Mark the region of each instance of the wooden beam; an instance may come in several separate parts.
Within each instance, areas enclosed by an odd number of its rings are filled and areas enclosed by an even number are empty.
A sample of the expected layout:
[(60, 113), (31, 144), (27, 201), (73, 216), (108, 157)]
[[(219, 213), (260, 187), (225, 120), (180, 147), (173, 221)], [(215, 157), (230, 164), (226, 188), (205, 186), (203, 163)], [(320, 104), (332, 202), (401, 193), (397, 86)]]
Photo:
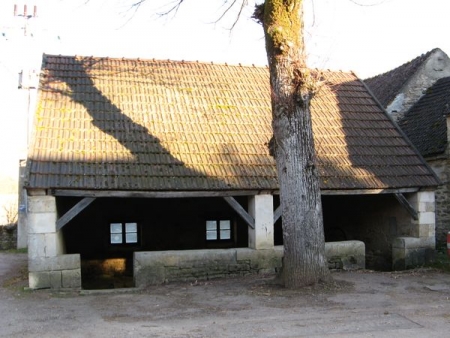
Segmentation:
[(253, 229), (255, 228), (255, 221), (253, 217), (249, 214), (247, 212), (233, 197), (229, 196), (224, 196), (223, 199), (236, 211), (249, 226)]
[(338, 190), (321, 190), (321, 195), (365, 195), (384, 194), (407, 193), (411, 193), (416, 192), (420, 189), (416, 188), (403, 188), (399, 189), (370, 189)]
[(260, 194), (260, 191), (254, 190), (224, 191), (111, 191), (79, 190), (54, 189), (52, 191), (52, 195), (57, 196), (84, 197), (131, 198), (180, 198), (203, 197), (213, 197), (236, 196), (252, 196)]
[(404, 196), (404, 195), (400, 193), (393, 194), (399, 202), (408, 212), (413, 218), (414, 220), (418, 220), (418, 214), (416, 210), (414, 208), (408, 201)]
[[(55, 196), (82, 197), (106, 197), (129, 198), (179, 198), (202, 197), (213, 197), (236, 196), (252, 196), (269, 192), (265, 190), (240, 190), (218, 191), (125, 191), (103, 190), (80, 190), (58, 189), (53, 189), (48, 193)], [(410, 193), (417, 192), (419, 188), (403, 188), (401, 189), (375, 189), (337, 190), (321, 190), (321, 195), (365, 195), (382, 194), (405, 193)], [(279, 190), (272, 190), (270, 193), (274, 195), (279, 195)]]
[(282, 215), (281, 204), (274, 212), (274, 219), (273, 223), (275, 224), (277, 221)]
[(73, 207), (60, 218), (57, 220), (56, 225), (56, 230), (58, 231), (71, 220), (95, 200), (95, 198), (89, 197), (85, 197), (80, 201)]

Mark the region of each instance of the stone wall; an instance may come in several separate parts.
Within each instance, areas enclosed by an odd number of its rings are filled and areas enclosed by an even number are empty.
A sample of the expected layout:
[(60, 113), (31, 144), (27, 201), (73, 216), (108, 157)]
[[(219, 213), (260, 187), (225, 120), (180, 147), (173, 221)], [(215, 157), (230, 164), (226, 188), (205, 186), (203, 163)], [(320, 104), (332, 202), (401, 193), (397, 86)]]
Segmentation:
[(409, 234), (397, 237), (393, 240), (392, 247), (392, 270), (403, 270), (427, 264), (432, 262), (434, 258), (436, 238), (435, 229), (435, 195), (434, 191), (422, 191), (417, 193), (407, 196), (409, 202), (418, 214), (418, 219), (411, 222)]
[(80, 254), (70, 254), (68, 255), (62, 255), (54, 257), (45, 257), (30, 259), (28, 264), (29, 274), (29, 282), (30, 288), (35, 289), (49, 288), (54, 289), (68, 288), (71, 289), (81, 289), (81, 279)]
[(15, 224), (11, 224), (13, 225), (8, 225), (0, 226), (0, 250), (7, 250), (16, 249), (17, 245), (17, 225)]
[(446, 236), (450, 229), (450, 163), (450, 159), (446, 156), (440, 156), (442, 157), (427, 158), (427, 161), (443, 184), (437, 188), (435, 197), (436, 203), (436, 246), (438, 249), (446, 246)]
[[(152, 252), (134, 252), (134, 272), (135, 286), (140, 287), (176, 281), (185, 281), (206, 280), (231, 276), (252, 274), (275, 273), (282, 267), (283, 246), (277, 246), (272, 249), (262, 250), (257, 250), (246, 248), (203, 250), (170, 251)], [(357, 241), (326, 243), (326, 253), (329, 263), (329, 267), (335, 269), (360, 269), (365, 267), (365, 250), (364, 243)]]

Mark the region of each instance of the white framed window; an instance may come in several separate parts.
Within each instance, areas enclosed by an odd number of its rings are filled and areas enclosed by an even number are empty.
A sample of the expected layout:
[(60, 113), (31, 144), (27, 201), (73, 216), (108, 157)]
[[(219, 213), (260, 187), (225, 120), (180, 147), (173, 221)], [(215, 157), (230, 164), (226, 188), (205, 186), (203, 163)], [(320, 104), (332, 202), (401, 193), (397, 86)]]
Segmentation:
[(122, 223), (116, 222), (118, 223), (110, 223), (110, 244), (134, 244), (138, 243), (138, 227), (136, 222), (128, 222)]
[(220, 241), (231, 240), (231, 221), (229, 220), (207, 220), (206, 223), (206, 240), (209, 241)]

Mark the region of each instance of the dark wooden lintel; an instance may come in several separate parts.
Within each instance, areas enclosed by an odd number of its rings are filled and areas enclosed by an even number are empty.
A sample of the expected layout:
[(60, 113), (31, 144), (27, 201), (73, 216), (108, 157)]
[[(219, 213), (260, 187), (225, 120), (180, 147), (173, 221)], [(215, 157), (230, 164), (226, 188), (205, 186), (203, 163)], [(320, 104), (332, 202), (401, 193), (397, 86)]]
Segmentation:
[(51, 191), (54, 196), (90, 197), (113, 198), (183, 198), (206, 197), (242, 196), (251, 196), (260, 194), (260, 191), (252, 190), (226, 191), (108, 191), (102, 190), (98, 191), (94, 190), (79, 190), (55, 189)]

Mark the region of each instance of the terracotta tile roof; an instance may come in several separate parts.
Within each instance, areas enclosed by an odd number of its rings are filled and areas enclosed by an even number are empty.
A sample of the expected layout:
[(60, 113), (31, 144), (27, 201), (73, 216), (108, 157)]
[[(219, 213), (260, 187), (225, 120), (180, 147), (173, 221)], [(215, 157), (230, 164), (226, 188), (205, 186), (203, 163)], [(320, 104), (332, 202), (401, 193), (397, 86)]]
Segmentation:
[(424, 54), (423, 54), (408, 62), (392, 70), (368, 79), (364, 80), (372, 92), (375, 96), (386, 109), (389, 105), (401, 91), (402, 89), (425, 61), (433, 54), (441, 49), (436, 48)]
[[(179, 190), (206, 190), (210, 191), (278, 189), (276, 168), (267, 146), (272, 134), (271, 127), (270, 92), (267, 68), (209, 64), (205, 63), (44, 55), (44, 60), (35, 119), (34, 136), (29, 153), (28, 188), (60, 188), (65, 189), (162, 191)], [(352, 74), (339, 72), (323, 72), (324, 84), (312, 103), (313, 124), (322, 189), (371, 189), (433, 186), (437, 184), (437, 179), (372, 98), (361, 81)]]
[(446, 119), (450, 112), (450, 76), (439, 80), (427, 90), (425, 94), (405, 115), (398, 123), (401, 128), (420, 152), (424, 156), (434, 155), (444, 153), (447, 147), (447, 128)]

